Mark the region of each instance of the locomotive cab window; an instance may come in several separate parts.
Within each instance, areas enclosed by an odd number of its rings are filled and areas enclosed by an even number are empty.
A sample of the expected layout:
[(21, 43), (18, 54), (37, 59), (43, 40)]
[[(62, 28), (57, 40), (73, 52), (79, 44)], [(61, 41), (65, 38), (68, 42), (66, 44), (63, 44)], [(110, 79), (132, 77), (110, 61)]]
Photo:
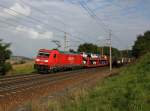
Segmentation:
[(55, 54), (52, 56), (55, 58), (58, 56)]
[(39, 51), (38, 56), (49, 57), (50, 55), (50, 53), (44, 52), (40, 52)]

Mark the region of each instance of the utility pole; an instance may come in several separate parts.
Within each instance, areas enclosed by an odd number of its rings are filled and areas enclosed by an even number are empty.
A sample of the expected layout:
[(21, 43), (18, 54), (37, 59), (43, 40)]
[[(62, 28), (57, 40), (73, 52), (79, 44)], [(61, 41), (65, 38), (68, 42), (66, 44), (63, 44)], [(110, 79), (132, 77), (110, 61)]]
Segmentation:
[(64, 51), (68, 50), (67, 49), (67, 33), (65, 31), (64, 40)]
[[(99, 45), (99, 42), (98, 45), (100, 47), (99, 51), (100, 49), (100, 53), (103, 58), (104, 52), (104, 46), (103, 45)], [(100, 41), (99, 39), (97, 42), (96, 40), (96, 43)]]
[(110, 71), (112, 71), (112, 43), (111, 30), (109, 32), (109, 42), (110, 54), (110, 58), (109, 63), (110, 61)]
[(69, 45), (68, 46), (69, 42), (67, 39), (67, 33), (65, 31), (64, 36), (64, 51), (68, 51)]
[(102, 45), (102, 57), (104, 54), (104, 49)]

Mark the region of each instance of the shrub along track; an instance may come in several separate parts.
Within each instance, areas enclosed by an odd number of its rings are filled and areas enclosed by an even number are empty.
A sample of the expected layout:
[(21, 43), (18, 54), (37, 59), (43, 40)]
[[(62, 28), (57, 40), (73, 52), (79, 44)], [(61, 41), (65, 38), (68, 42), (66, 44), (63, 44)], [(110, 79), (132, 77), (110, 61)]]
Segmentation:
[(51, 93), (59, 92), (60, 91), (67, 87), (70, 87), (71, 85), (79, 83), (84, 81), (86, 82), (91, 79), (95, 79), (99, 77), (105, 77), (110, 75), (106, 68), (98, 68), (96, 69), (85, 69), (72, 71), (56, 73), (57, 74), (52, 74), (44, 75), (36, 74), (11, 77), (8, 77), (0, 79), (0, 111), (11, 111), (20, 105), (26, 102), (26, 101), (30, 101), (34, 100), (43, 96), (47, 96)]

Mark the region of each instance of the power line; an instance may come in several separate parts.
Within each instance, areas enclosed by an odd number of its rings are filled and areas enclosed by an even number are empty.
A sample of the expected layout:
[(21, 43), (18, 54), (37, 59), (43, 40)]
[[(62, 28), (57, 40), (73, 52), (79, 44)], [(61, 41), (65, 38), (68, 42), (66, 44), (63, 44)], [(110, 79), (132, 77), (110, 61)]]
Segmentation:
[[(82, 7), (83, 8), (87, 11), (89, 15), (93, 18), (99, 23), (101, 23), (100, 26), (102, 24), (103, 25), (103, 29), (104, 29), (106, 33), (108, 33), (110, 29), (109, 26), (104, 23), (102, 19), (97, 16), (94, 12), (94, 11), (89, 8), (85, 1), (79, 1), (79, 2)], [(122, 43), (124, 44), (124, 42), (123, 42), (113, 33), (112, 32), (112, 36), (116, 38), (116, 39), (120, 41), (116, 43), (119, 43), (119, 46), (121, 42)], [(126, 47), (125, 44), (124, 46)], [(116, 42), (116, 41), (115, 40), (115, 42)]]
[[(12, 9), (6, 9), (16, 13), (17, 14), (24, 16), (27, 18), (29, 18), (29, 19), (37, 22), (38, 23), (42, 23), (49, 26), (50, 25), (46, 23), (45, 23), (38, 19), (31, 16), (27, 16), (24, 14)], [(49, 27), (51, 27), (56, 30), (60, 32), (66, 32), (64, 31), (52, 26)], [(0, 7), (4, 8), (8, 8), (5, 6), (0, 4)]]
[(6, 21), (7, 20), (4, 20), (0, 19), (1, 23), (6, 24), (12, 26), (16, 28), (17, 25), (11, 23)]
[[(112, 36), (116, 38), (119, 42), (115, 42), (118, 43), (120, 45), (121, 42), (124, 46), (125, 47), (127, 46), (123, 43), (125, 42), (122, 42), (120, 38), (117, 36), (116, 36), (114, 32), (112, 32), (113, 31), (109, 28), (109, 26), (104, 24), (104, 22), (101, 22), (108, 28), (109, 32), (111, 30), (111, 31)], [(87, 8), (93, 12), (93, 15), (94, 13), (96, 17), (97, 16), (99, 20), (103, 21), (101, 20), (103, 19), (101, 19), (89, 8)], [(84, 2), (87, 7), (88, 7), (86, 3)]]
[(110, 71), (112, 71), (112, 37), (111, 30), (110, 30), (109, 34), (109, 38), (110, 44), (109, 42), (110, 54), (109, 60), (110, 64), (109, 62), (110, 66)]
[[(26, 5), (28, 5), (33, 9), (42, 14), (47, 16), (47, 13), (46, 12), (41, 10), (36, 7), (33, 7), (35, 6), (28, 4), (30, 3), (25, 2), (22, 0), (20, 0), (20, 2)], [(52, 15), (51, 17), (62, 24), (66, 26), (67, 26), (69, 25), (65, 23), (58, 19), (53, 17)], [(50, 15), (49, 14), (49, 16), (50, 16)]]
[[(28, 5), (38, 12), (40, 12), (42, 14), (47, 16), (47, 12), (46, 14), (45, 12), (41, 10), (36, 7), (33, 7), (35, 6), (28, 4), (30, 3), (25, 2), (22, 0), (20, 0), (23, 4)], [(64, 25), (68, 27), (69, 27), (73, 28), (71, 26), (65, 23), (60, 20), (55, 18), (52, 16), (51, 17), (59, 22)], [(81, 34), (81, 32), (76, 31), (79, 33), (82, 35), (85, 35), (83, 33)], [(78, 37), (78, 39), (80, 39), (84, 41), (86, 41), (82, 39)], [(66, 34), (71, 35), (69, 33)], [(71, 36), (73, 36), (72, 33)], [(49, 14), (49, 16), (50, 16), (50, 15)], [(64, 31), (64, 33), (65, 33), (65, 32)], [(75, 36), (74, 35), (74, 37), (75, 37)]]
[(79, 1), (79, 3), (81, 6), (81, 7), (85, 9), (89, 15), (97, 21), (97, 23), (103, 26), (104, 31), (108, 33), (109, 30), (106, 30), (110, 28), (106, 25), (104, 24), (106, 23), (102, 22), (102, 19), (97, 16), (87, 5), (84, 1)]
[[(7, 22), (4, 20), (0, 19), (0, 22), (9, 26), (13, 26), (15, 29), (17, 25)], [(8, 27), (7, 29), (1, 28), (0, 29), (4, 30), (2, 29), (9, 31), (11, 30), (8, 30)], [(77, 41), (70, 41), (73, 42), (77, 42)], [(49, 38), (52, 40), (53, 40), (53, 38)], [(18, 32), (21, 32), (19, 29)], [(78, 41), (78, 43), (79, 42), (81, 41)], [(58, 35), (57, 34), (57, 36), (58, 36)]]
[[(15, 29), (17, 25), (12, 23), (8, 22), (5, 20), (0, 19), (1, 23), (5, 24), (9, 26), (13, 26)], [(4, 30), (11, 31), (7, 29), (9, 28), (6, 29)], [(73, 42), (78, 42), (76, 41), (70, 41)], [(21, 32), (19, 29), (18, 32)], [(78, 43), (80, 42), (79, 40)], [(3, 27), (3, 29), (4, 29), (4, 28)], [(58, 36), (58, 35), (57, 34), (57, 36)], [(52, 39), (53, 41), (53, 38)]]
[[(65, 33), (66, 32), (60, 29), (57, 28), (55, 27), (50, 26), (49, 24), (46, 23), (44, 23), (42, 21), (36, 18), (30, 16), (27, 16), (25, 14), (23, 14), (17, 11), (12, 9), (9, 9), (5, 6), (1, 4), (0, 4), (0, 7), (2, 7), (2, 8), (6, 8), (7, 10), (9, 10), (17, 14), (21, 15), (20, 15), (25, 17), (33, 21), (32, 22), (35, 22), (36, 21), (37, 23), (41, 23), (47, 26), (49, 26), (58, 31), (57, 31)], [(83, 41), (86, 41), (84, 39), (82, 39), (74, 35), (73, 35), (67, 32), (68, 35), (70, 35), (71, 37), (74, 37), (76, 38)], [(10, 13), (7, 13), (13, 16), (15, 16), (16, 15), (10, 14)], [(30, 22), (31, 22), (31, 21)]]

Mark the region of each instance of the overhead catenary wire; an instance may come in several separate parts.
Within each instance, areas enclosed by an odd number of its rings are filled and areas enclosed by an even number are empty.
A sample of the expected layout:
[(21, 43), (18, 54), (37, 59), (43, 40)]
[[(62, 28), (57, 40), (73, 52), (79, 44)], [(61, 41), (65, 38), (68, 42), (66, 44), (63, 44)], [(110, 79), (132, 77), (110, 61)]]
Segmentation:
[[(0, 22), (3, 24), (14, 27), (15, 29), (17, 25), (18, 24), (15, 24), (8, 22), (5, 20), (0, 19)], [(7, 29), (9, 28), (6, 29), (7, 28), (5, 28), (0, 28), (2, 31), (3, 29), (8, 31), (12, 31)], [(71, 42), (76, 42), (80, 43), (80, 41), (71, 40)], [(61, 36), (57, 34), (57, 37), (59, 37)], [(52, 38), (48, 38), (52, 40), (54, 39)], [(20, 30), (16, 30), (19, 32), (20, 32)], [(63, 37), (62, 35), (61, 37)], [(71, 37), (70, 39), (72, 39)], [(69, 42), (69, 41), (68, 40), (68, 42)]]
[[(23, 0), (20, 0), (20, 2), (26, 5), (28, 5), (33, 9), (42, 14), (47, 16), (47, 13), (45, 11), (41, 10), (38, 8), (32, 5), (31, 5)], [(69, 25), (56, 18), (52, 17), (54, 16), (49, 15), (49, 16), (57, 21), (65, 26), (69, 26)]]
[[(31, 8), (40, 13), (47, 16), (47, 13), (44, 11), (28, 3), (23, 0), (20, 0), (20, 2), (26, 5), (29, 5)], [(62, 21), (58, 19), (53, 17), (54, 16), (48, 15), (51, 17), (55, 20), (67, 27), (73, 28), (69, 25), (70, 24), (67, 24)], [(81, 32), (77, 31), (75, 31), (81, 35), (85, 35)], [(80, 38), (77, 38), (82, 40), (85, 41), (87, 41)], [(71, 36), (72, 36), (72, 35), (71, 34)]]
[[(33, 7), (35, 6), (28, 4), (30, 3), (25, 2), (22, 0), (20, 0), (22, 3), (28, 5), (35, 10), (42, 14), (47, 16), (47, 13), (41, 10), (36, 7)], [(52, 16), (51, 17), (59, 22), (64, 25), (68, 27), (72, 27), (71, 26), (65, 23), (60, 20), (55, 18)], [(67, 32), (67, 34), (73, 37), (75, 37), (85, 42), (86, 40), (83, 39), (75, 36)], [(77, 32), (80, 33), (82, 32)], [(65, 31), (64, 32), (65, 34)]]
[[(45, 26), (49, 26), (56, 30), (60, 32), (65, 33), (65, 31), (57, 28), (49, 25), (49, 24), (42, 21), (34, 17), (26, 16), (23, 14), (14, 10), (13, 11), (14, 12), (20, 15), (25, 16), (26, 20), (30, 21), (31, 23), (35, 22), (33, 23), (41, 23), (47, 25)], [(95, 21), (97, 18), (98, 23), (99, 21), (99, 24), (101, 19), (89, 8), (85, 2), (82, 3), (85, 8), (85, 9), (89, 11), (89, 15), (90, 13), (92, 17), (96, 18)], [(86, 42), (87, 41), (83, 39), (72, 34), (68, 32), (67, 33), (69, 36), (69, 38), (75, 39), (75, 38), (81, 41), (82, 41)], [(107, 26), (103, 23), (101, 23), (105, 26), (105, 30), (107, 30), (106, 27)], [(3, 9), (4, 7), (6, 8), (8, 7), (6, 7), (4, 5)], [(42, 13), (45, 11), (40, 12)], [(16, 15), (11, 15), (14, 16)], [(22, 1), (24, 0), (20, 0)], [(7, 9), (9, 10), (11, 9)], [(12, 12), (12, 8), (11, 10)], [(67, 25), (66, 23), (65, 25)]]
[[(122, 42), (120, 38), (117, 36), (116, 35), (112, 30), (112, 29), (110, 29), (108, 25), (104, 24), (104, 21), (103, 23), (102, 19), (99, 18), (90, 8), (87, 9), (89, 9), (97, 16), (99, 20), (101, 20), (102, 23), (108, 28), (108, 32), (111, 30), (111, 34), (113, 38), (115, 38), (117, 39), (113, 42), (116, 42), (119, 46), (121, 42), (122, 46), (123, 44), (125, 48), (127, 46), (123, 43), (125, 42)], [(88, 7), (86, 3), (84, 2), (86, 5)]]
[[(36, 21), (38, 23), (42, 23), (49, 26), (49, 24), (45, 23), (38, 19), (31, 16), (27, 16), (24, 14), (12, 9), (6, 9), (9, 10), (18, 14), (26, 17), (30, 19), (31, 20)], [(62, 30), (55, 27), (51, 26), (52, 28), (60, 32), (66, 32)], [(5, 6), (0, 4), (0, 7), (4, 8), (8, 8)], [(10, 14), (10, 13), (9, 12), (9, 14)], [(13, 16), (13, 15), (12, 14), (12, 16)]]
[[(106, 33), (109, 33), (110, 29), (109, 26), (106, 25), (102, 20), (102, 19), (97, 16), (87, 5), (84, 1), (81, 2), (80, 0), (79, 2), (82, 8), (84, 8), (85, 12), (86, 10), (88, 14), (95, 20), (96, 20), (96, 21), (100, 26), (104, 26), (102, 27)], [(116, 41), (115, 40), (115, 42), (116, 42)]]
[[(52, 26), (46, 23), (45, 23), (38, 19), (30, 16), (27, 16), (24, 14), (12, 9), (7, 9), (7, 7), (1, 4), (0, 3), (0, 7), (5, 8), (8, 10), (9, 10), (15, 13), (25, 17), (33, 21), (31, 22), (30, 20), (31, 23), (35, 22), (44, 24), (45, 25), (50, 27), (59, 32), (65, 33), (65, 31)], [(74, 35), (67, 32), (68, 35), (70, 35), (70, 37), (73, 37), (80, 40), (85, 41), (85, 40), (78, 37)], [(15, 15), (8, 13), (9, 14), (13, 16), (15, 16)]]
[[(109, 26), (104, 23), (102, 19), (95, 14), (93, 10), (90, 9), (85, 1), (79, 1), (80, 6), (83, 8), (85, 9), (83, 10), (86, 10), (89, 15), (96, 20), (97, 23), (99, 23), (99, 25), (102, 25), (105, 32), (108, 33), (109, 33), (109, 29), (110, 30), (112, 31), (109, 27)], [(119, 46), (121, 42), (126, 48), (126, 44), (125, 46), (124, 42), (123, 42), (118, 38), (120, 37), (118, 37), (113, 33), (115, 32), (112, 32), (113, 39), (114, 37), (118, 40), (115, 40), (113, 43), (115, 42), (118, 43)], [(117, 42), (118, 41), (120, 42)]]
[(91, 17), (95, 19), (98, 24), (101, 25), (101, 26), (107, 34), (109, 31), (109, 27), (106, 25), (105, 24), (102, 20), (102, 19), (99, 18), (87, 5), (84, 1), (79, 1), (80, 6), (86, 11), (87, 11), (87, 12)]

